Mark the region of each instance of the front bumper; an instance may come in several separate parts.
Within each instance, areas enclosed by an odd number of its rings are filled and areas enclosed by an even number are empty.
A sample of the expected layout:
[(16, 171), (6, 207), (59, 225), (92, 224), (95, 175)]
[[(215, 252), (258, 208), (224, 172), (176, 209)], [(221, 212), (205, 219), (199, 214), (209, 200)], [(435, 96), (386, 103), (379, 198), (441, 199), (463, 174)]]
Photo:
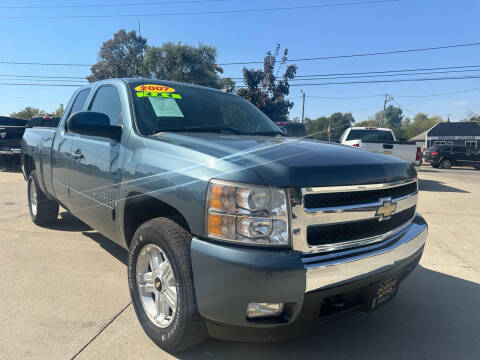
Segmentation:
[[(199, 312), (207, 321), (207, 327), (212, 336), (225, 339), (253, 340), (282, 338), (301, 331), (292, 330), (339, 314), (356, 310), (368, 310), (373, 285), (384, 279), (395, 276), (401, 281), (410, 273), (420, 260), (428, 232), (427, 225), (423, 218), (417, 214), (412, 224), (400, 232), (379, 244), (339, 252), (305, 256), (299, 252), (288, 250), (267, 250), (238, 247), (201, 240), (197, 238), (192, 239), (191, 253), (195, 288)], [(280, 318), (252, 320), (246, 318), (247, 305), (254, 302), (285, 303), (284, 315)], [(345, 306), (331, 310), (328, 304), (330, 300), (340, 297), (345, 300)]]

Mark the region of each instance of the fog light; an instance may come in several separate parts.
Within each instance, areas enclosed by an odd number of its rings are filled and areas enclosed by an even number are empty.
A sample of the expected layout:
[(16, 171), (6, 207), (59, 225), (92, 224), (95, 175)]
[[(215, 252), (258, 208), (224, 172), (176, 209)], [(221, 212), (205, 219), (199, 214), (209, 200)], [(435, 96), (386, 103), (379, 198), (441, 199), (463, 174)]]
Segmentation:
[(247, 310), (247, 318), (275, 317), (279, 316), (283, 313), (284, 305), (283, 303), (249, 303)]

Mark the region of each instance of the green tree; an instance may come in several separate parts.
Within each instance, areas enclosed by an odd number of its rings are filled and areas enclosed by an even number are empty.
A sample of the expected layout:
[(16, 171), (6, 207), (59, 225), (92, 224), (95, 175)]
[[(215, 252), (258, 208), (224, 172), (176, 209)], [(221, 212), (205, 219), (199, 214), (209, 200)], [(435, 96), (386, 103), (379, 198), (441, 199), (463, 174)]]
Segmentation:
[[(294, 79), (296, 74), (297, 69), (297, 65), (290, 65), (286, 66), (288, 49), (285, 48), (280, 59), (278, 59), (280, 52), (280, 45), (278, 44), (274, 52), (268, 51), (264, 61), (264, 65), (263, 70), (249, 69), (243, 67), (243, 79), (245, 87), (237, 90), (237, 94), (243, 97), (259, 108), (263, 112), (271, 119), (275, 121), (287, 121), (289, 110), (293, 107), (293, 103), (287, 99), (289, 92), (289, 81)], [(281, 77), (277, 76), (285, 65), (286, 67)]]
[(216, 88), (225, 88), (233, 92), (234, 84), (230, 78), (221, 79), (219, 75), (223, 73), (223, 68), (215, 64), (216, 60), (217, 52), (215, 47), (201, 44), (197, 47), (179, 43), (166, 42), (160, 47), (152, 46), (147, 49), (144, 61), (144, 68), (148, 77), (194, 84)]
[(328, 117), (320, 117), (314, 120), (308, 121), (306, 123), (307, 131), (310, 137), (319, 140), (328, 141), (329, 138), (328, 133), (328, 127), (330, 123), (330, 138), (332, 142), (337, 141), (345, 130), (353, 125), (355, 121), (351, 113), (342, 113), (338, 112), (333, 114)]
[(400, 129), (402, 125), (402, 121), (404, 117), (403, 115), (403, 111), (400, 107), (396, 107), (392, 105), (390, 105), (385, 109), (384, 122), (385, 126), (394, 130), (399, 129)]
[(232, 93), (235, 91), (235, 83), (231, 78), (227, 77), (228, 78), (224, 78), (220, 79), (220, 89), (221, 89), (227, 92)]
[(97, 63), (91, 66), (91, 75), (86, 78), (91, 82), (109, 78), (132, 77), (140, 76), (144, 74), (143, 64), (145, 53), (147, 49), (147, 39), (137, 35), (135, 31), (127, 32), (123, 29), (115, 33), (113, 38), (104, 42), (99, 52)]
[(473, 112), (469, 112), (466, 118), (461, 121), (464, 122), (476, 122), (480, 123), (480, 115)]
[(393, 130), (397, 139), (404, 139), (406, 136), (402, 124), (404, 117), (402, 109), (400, 107), (396, 107), (390, 104), (385, 110), (385, 114), (383, 116), (383, 124), (382, 126), (382, 117), (383, 111), (380, 111), (371, 116), (366, 120), (356, 124), (356, 126), (369, 126), (389, 128)]
[(60, 106), (50, 115), (57, 117), (61, 117), (63, 115), (64, 111), (64, 105), (62, 104), (58, 105)]
[(355, 122), (355, 126), (360, 127), (378, 127), (378, 125), (379, 125), (377, 121), (371, 118), (368, 120), (364, 120), (360, 122), (356, 123)]
[(404, 132), (407, 139), (410, 139), (415, 136), (429, 129), (439, 122), (441, 122), (444, 120), (439, 116), (434, 116), (430, 117), (423, 113), (417, 113), (413, 119), (409, 123), (404, 122), (403, 127)]
[(27, 106), (23, 109), (17, 112), (14, 112), (9, 115), (12, 117), (27, 120), (29, 120), (34, 117), (41, 116), (45, 116), (46, 112), (45, 111), (40, 109)]

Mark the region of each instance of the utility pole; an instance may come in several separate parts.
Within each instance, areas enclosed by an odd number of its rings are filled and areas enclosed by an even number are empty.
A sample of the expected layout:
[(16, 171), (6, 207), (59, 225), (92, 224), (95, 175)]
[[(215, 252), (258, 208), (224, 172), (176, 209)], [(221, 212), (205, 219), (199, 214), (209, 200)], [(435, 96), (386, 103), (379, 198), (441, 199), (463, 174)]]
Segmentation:
[(304, 123), (304, 116), (305, 100), (305, 94), (302, 89), (301, 91), (300, 89), (300, 91), (302, 95), (302, 113), (301, 122)]
[(384, 119), (386, 107), (387, 102), (393, 100), (393, 97), (388, 95), (386, 92), (385, 97), (383, 109), (381, 120), (381, 127), (383, 127), (384, 121)]
[(331, 120), (329, 116), (328, 121), (328, 142), (331, 142)]

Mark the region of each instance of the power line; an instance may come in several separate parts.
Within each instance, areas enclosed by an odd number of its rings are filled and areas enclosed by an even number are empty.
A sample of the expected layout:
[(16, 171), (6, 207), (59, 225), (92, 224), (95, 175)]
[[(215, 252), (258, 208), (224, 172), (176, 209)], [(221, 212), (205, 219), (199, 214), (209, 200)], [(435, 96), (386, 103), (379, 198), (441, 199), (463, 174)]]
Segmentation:
[(28, 78), (55, 79), (79, 79), (84, 80), (87, 78), (85, 77), (65, 76), (51, 76), (31, 75), (25, 75), (7, 74), (0, 74), (0, 77), (11, 77), (24, 78)]
[[(465, 70), (440, 71), (430, 72), (411, 72), (417, 69), (400, 70), (396, 70), (376, 72), (339, 73), (339, 75), (356, 74), (375, 74), (380, 73), (382, 74), (374, 75), (348, 76), (329, 77), (331, 75), (337, 75), (335, 74), (311, 75), (303, 75), (303, 78), (299, 79), (296, 78), (292, 81), (304, 80), (308, 81), (322, 79), (352, 78), (376, 77), (391, 76), (401, 76), (412, 75), (433, 74), (454, 73), (465, 72), (473, 72), (480, 71), (480, 65), (470, 65), (466, 66), (458, 66), (438, 68), (429, 68), (432, 69), (456, 69), (465, 68)], [(69, 76), (52, 76), (30, 75), (2, 74), (0, 74), (0, 78), (2, 77), (15, 78), (9, 80), (16, 80), (16, 78), (27, 78), (42, 81), (48, 81), (46, 80), (39, 80), (42, 79), (59, 79), (59, 81), (70, 80), (76, 80), (87, 81), (85, 77)], [(389, 72), (409, 72), (407, 73), (385, 74)], [(312, 76), (314, 78), (305, 78), (308, 76)], [(478, 67), (478, 69), (470, 69), (470, 68)]]
[[(32, 78), (24, 79), (26, 78), (7, 77), (4, 77), (0, 78), (1, 81), (27, 81), (27, 80), (39, 82), (56, 82), (54, 81), (61, 82), (72, 82), (72, 79), (48, 79), (38, 78), (30, 79)], [(88, 82), (87, 80), (81, 81), (83, 80), (74, 80), (82, 83), (86, 83)]]
[[(399, 73), (421, 71), (448, 70), (449, 69), (460, 69), (479, 68), (480, 65), (464, 65), (460, 66), (454, 66), (442, 67), (426, 68), (404, 69), (389, 70), (379, 71), (355, 72), (343, 73), (336, 73), (318, 74), (300, 75), (296, 75), (295, 79), (299, 78), (320, 77), (338, 76), (349, 75), (363, 75), (378, 74), (395, 73)], [(244, 77), (232, 77), (231, 80), (242, 80)]]
[(242, 13), (257, 12), (266, 12), (277, 11), (294, 10), (318, 8), (343, 7), (361, 5), (367, 5), (387, 3), (398, 2), (402, 0), (372, 0), (370, 1), (364, 1), (350, 2), (327, 4), (284, 7), (248, 9), (228, 10), (212, 10), (208, 11), (186, 12), (164, 13), (131, 14), (82, 15), (61, 15), (63, 16), (56, 15), (34, 16), (0, 16), (0, 18), (7, 19), (55, 19), (78, 18), (111, 18), (134, 17), (146, 17), (169, 16), (201, 15), (216, 14)]
[[(424, 75), (442, 74), (459, 73), (472, 72), (476, 72), (480, 71), (480, 67), (479, 69), (472, 69), (443, 71), (429, 72), (402, 73), (394, 74), (382, 74), (372, 75), (350, 76), (343, 76), (321, 77), (308, 78), (296, 79), (290, 80), (289, 84), (292, 85), (292, 82), (294, 85), (296, 81), (306, 81), (323, 80), (346, 79), (372, 78), (386, 77), (399, 76)], [(235, 81), (238, 82), (240, 81)]]
[(63, 66), (84, 67), (88, 67), (92, 66), (92, 64), (88, 64), (70, 63), (54, 63), (34, 62), (26, 62), (6, 61), (0, 61), (0, 64), (24, 65), (34, 65), (55, 66)]
[[(290, 84), (290, 86), (313, 86), (336, 85), (363, 84), (364, 83), (387, 83), (406, 82), (429, 81), (472, 79), (480, 78), (480, 76), (465, 76), (463, 77), (451, 77), (429, 78), (396, 79), (394, 80), (375, 80), (361, 81), (339, 82), (294, 84)], [(429, 97), (450, 95), (480, 90), (480, 88), (476, 88), (466, 89), (450, 92), (432, 94), (416, 95), (392, 95), (396, 97)], [(341, 100), (358, 99), (381, 97), (385, 94), (375, 94), (373, 95), (342, 97), (320, 96), (307, 95), (308, 98)], [(33, 83), (6, 83), (0, 82), (0, 85), (27, 86), (83, 86), (83, 83), (73, 84), (55, 84)], [(55, 81), (55, 79), (30, 79), (36, 81)], [(59, 81), (70, 81), (68, 80), (56, 79)], [(239, 88), (243, 86), (235, 86)], [(3, 81), (8, 80), (3, 78)], [(17, 80), (24, 80), (22, 79), (14, 79)], [(31, 75), (29, 76), (33, 77), (35, 76)], [(7, 76), (5, 75), (0, 75), (1, 76)]]
[(466, 89), (457, 91), (440, 93), (433, 94), (419, 95), (393, 95), (396, 97), (415, 98), (432, 97), (441, 96), (458, 94), (462, 93), (471, 92), (475, 91), (480, 90), (480, 88), (476, 87), (478, 88)]
[(85, 85), (83, 84), (48, 84), (43, 83), (39, 84), (40, 83), (6, 83), (0, 82), (0, 85), (17, 86), (43, 86), (62, 87), (79, 87)]
[(374, 95), (361, 96), (343, 97), (339, 97), (321, 96), (307, 96), (308, 98), (323, 99), (341, 100), (360, 99), (369, 98), (382, 97), (385, 95), (383, 94), (378, 94)]
[(458, 73), (472, 72), (476, 72), (480, 71), (480, 68), (478, 69), (453, 70), (447, 71), (423, 72), (402, 73), (392, 74), (380, 74), (372, 75), (350, 76), (343, 76), (321, 77), (306, 78), (298, 79), (293, 79), (293, 81), (306, 81), (321, 80), (344, 79), (370, 78), (389, 77), (400, 76), (423, 75), (443, 74)]
[[(456, 44), (442, 46), (419, 48), (415, 49), (399, 50), (385, 51), (369, 53), (353, 54), (306, 58), (291, 60), (287, 60), (288, 62), (333, 59), (342, 58), (357, 57), (383, 55), (399, 53), (403, 53), (427, 51), (474, 46), (480, 45), (480, 42)], [(92, 66), (94, 64), (74, 63), (57, 63), (35, 62), (25, 62), (2, 60), (0, 64), (25, 65), (59, 66), (86, 67)], [(385, 73), (392, 72), (405, 72), (412, 71), (435, 70), (461, 68), (476, 67), (480, 67), (480, 65), (464, 65), (466, 66), (450, 67), (425, 68), (413, 69), (391, 70), (384, 71)], [(232, 65), (263, 64), (263, 61), (248, 61), (244, 62), (236, 62), (220, 63), (216, 64), (221, 66)], [(334, 75), (348, 75), (363, 74), (361, 73), (333, 73), (331, 74), (307, 75), (301, 75), (297, 77), (327, 76)], [(241, 80), (242, 78), (239, 77), (231, 79), (237, 79)], [(376, 72), (364, 72), (367, 73), (378, 73)]]
[[(480, 90), (480, 87), (476, 87), (478, 88), (464, 89), (455, 91), (439, 93), (430, 94), (412, 95), (401, 95), (391, 94), (395, 97), (406, 98), (418, 98), (431, 97), (451, 95), (476, 91)], [(312, 96), (310, 95), (306, 97), (308, 98), (320, 99), (339, 100), (365, 99), (369, 98), (382, 97), (386, 94), (374, 94), (376, 95), (356, 96), (341, 97), (323, 96)], [(302, 97), (291, 98), (293, 99), (297, 99)]]
[(396, 73), (410, 72), (419, 71), (429, 71), (440, 70), (472, 68), (479, 68), (480, 65), (463, 65), (459, 66), (438, 67), (430, 68), (403, 69), (390, 70), (378, 71), (359, 72), (341, 73), (320, 74), (314, 75), (296, 75), (296, 78), (313, 77), (337, 76), (346, 75), (356, 75), (373, 74)]
[(182, 4), (193, 3), (218, 2), (227, 1), (225, 0), (189, 0), (187, 1), (180, 1), (158, 2), (151, 2), (129, 3), (114, 3), (92, 4), (78, 4), (56, 5), (20, 5), (4, 6), (0, 6), (0, 9), (25, 9), (62, 8), (77, 8), (100, 7), (118, 7), (135, 6), (158, 5)]
[(450, 77), (428, 78), (418, 78), (406, 79), (384, 80), (371, 80), (359, 81), (339, 82), (317, 83), (290, 84), (291, 87), (296, 86), (315, 86), (338, 85), (362, 84), (375, 83), (386, 83), (409, 82), (429, 81), (448, 80), (454, 80), (469, 79), (473, 79), (480, 78), (480, 76), (466, 76), (462, 77)]
[(397, 106), (411, 114), (415, 116), (417, 114), (412, 111), (408, 109), (394, 100), (392, 100)]
[[(386, 51), (382, 51), (367, 53), (361, 53), (344, 55), (340, 55), (317, 57), (290, 59), (286, 60), (289, 62), (312, 61), (317, 60), (324, 60), (345, 58), (362, 57), (384, 55), (415, 52), (420, 52), (445, 49), (465, 47), (476, 46), (480, 45), (480, 42), (475, 42), (473, 43), (456, 44), (450, 45), (440, 46), (420, 48), (399, 50)], [(263, 64), (263, 61), (247, 61), (245, 62), (237, 62), (223, 63), (217, 64), (222, 66), (231, 65), (261, 64)]]

